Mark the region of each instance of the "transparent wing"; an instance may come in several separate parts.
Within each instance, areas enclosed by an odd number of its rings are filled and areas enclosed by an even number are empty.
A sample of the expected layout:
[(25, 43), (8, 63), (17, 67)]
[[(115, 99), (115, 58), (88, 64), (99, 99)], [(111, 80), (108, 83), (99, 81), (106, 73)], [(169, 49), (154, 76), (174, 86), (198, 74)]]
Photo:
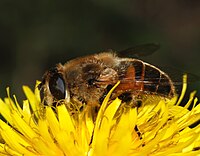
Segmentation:
[(144, 56), (146, 56), (150, 55), (156, 51), (160, 48), (160, 45), (157, 43), (149, 43), (145, 44), (139, 45), (123, 50), (122, 50), (118, 52), (117, 53), (119, 57), (132, 57), (136, 58)]

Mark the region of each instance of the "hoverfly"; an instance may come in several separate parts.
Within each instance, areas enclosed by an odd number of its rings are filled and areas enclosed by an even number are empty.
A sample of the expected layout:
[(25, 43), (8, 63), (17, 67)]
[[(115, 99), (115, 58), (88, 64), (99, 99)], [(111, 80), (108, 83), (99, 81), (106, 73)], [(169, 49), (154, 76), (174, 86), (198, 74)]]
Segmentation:
[(139, 59), (130, 57), (131, 56), (140, 56), (149, 54), (153, 52), (159, 48), (159, 44), (153, 44), (153, 43), (134, 47), (118, 52), (104, 52), (74, 59), (67, 62), (63, 65), (62, 64), (58, 64), (53, 68), (49, 70), (44, 74), (42, 82), (39, 86), (44, 89), (44, 94), (45, 100), (47, 104), (52, 104), (57, 101), (62, 100), (67, 102), (71, 101), (80, 103), (80, 104), (84, 103), (87, 105), (100, 106), (104, 98), (112, 87), (119, 81), (121, 82), (117, 87), (112, 94), (111, 98), (119, 97), (124, 101), (135, 101), (140, 95), (145, 94), (154, 94), (165, 97), (171, 98), (176, 94), (175, 87), (172, 80), (165, 72), (154, 66)]

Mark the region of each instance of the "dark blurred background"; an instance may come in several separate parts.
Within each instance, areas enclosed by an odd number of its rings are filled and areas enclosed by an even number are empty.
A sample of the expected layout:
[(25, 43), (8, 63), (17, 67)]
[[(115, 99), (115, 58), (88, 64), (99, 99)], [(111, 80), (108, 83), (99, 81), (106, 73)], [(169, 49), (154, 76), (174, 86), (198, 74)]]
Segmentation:
[[(154, 0), (94, 0), (77, 1), (69, 0), (20, 0), (16, 1), (8, 0), (1, 0), (0, 3), (0, 60), (0, 97), (6, 96), (5, 87), (10, 86), (13, 93), (20, 97), (22, 96), (22, 85), (28, 85), (33, 89), (36, 80), (40, 80), (45, 71), (59, 62), (63, 63), (72, 58), (109, 49), (120, 50), (136, 45), (144, 43), (159, 42), (161, 46), (160, 50), (152, 55), (143, 59), (153, 64), (159, 66), (173, 67), (193, 74), (200, 75), (199, 67), (200, 63), (200, 0), (170, 0), (166, 1)], [(196, 89), (200, 91), (200, 86), (198, 80), (190, 85), (191, 90)]]

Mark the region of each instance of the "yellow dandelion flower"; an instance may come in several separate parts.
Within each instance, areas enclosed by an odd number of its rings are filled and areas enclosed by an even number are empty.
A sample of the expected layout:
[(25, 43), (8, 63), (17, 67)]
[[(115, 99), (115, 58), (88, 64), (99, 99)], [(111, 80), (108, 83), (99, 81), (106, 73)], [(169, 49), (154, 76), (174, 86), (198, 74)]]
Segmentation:
[[(182, 155), (187, 156), (200, 155), (200, 124), (190, 128), (191, 125), (200, 120), (200, 107), (195, 96), (195, 92), (191, 93), (189, 100), (184, 107), (179, 106), (186, 90), (186, 83), (182, 83), (184, 84), (180, 98), (175, 97), (172, 99), (165, 99), (157, 97), (150, 97), (143, 101), (142, 106), (138, 108), (133, 108), (125, 106), (118, 98), (112, 101), (109, 100), (110, 95), (118, 84), (115, 85), (105, 98), (95, 119), (95, 121), (89, 107), (85, 106), (83, 110), (71, 112), (66, 105), (61, 103), (54, 108), (42, 105), (38, 88), (33, 92), (26, 86), (22, 87), (28, 100), (23, 101), (22, 108), (15, 97), (11, 98), (8, 90), (8, 97), (4, 99), (0, 99), (0, 111), (2, 118), (0, 121), (0, 155), (14, 155), (19, 156), (24, 155), (33, 156), (37, 155), (46, 156), (53, 156), (57, 155), (62, 156), (95, 156), (110, 155), (119, 156), (123, 155), (144, 156), (146, 155), (159, 156), (167, 155), (174, 156)], [(191, 111), (187, 108), (192, 105)]]

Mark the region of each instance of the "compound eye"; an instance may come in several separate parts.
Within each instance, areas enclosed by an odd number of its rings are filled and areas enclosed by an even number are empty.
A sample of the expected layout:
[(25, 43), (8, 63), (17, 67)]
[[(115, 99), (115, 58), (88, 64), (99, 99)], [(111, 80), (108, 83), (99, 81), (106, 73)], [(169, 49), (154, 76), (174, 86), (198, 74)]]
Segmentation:
[(64, 80), (60, 74), (59, 73), (55, 73), (50, 77), (49, 82), (49, 88), (51, 93), (54, 98), (58, 100), (65, 99), (66, 93), (66, 88)]

